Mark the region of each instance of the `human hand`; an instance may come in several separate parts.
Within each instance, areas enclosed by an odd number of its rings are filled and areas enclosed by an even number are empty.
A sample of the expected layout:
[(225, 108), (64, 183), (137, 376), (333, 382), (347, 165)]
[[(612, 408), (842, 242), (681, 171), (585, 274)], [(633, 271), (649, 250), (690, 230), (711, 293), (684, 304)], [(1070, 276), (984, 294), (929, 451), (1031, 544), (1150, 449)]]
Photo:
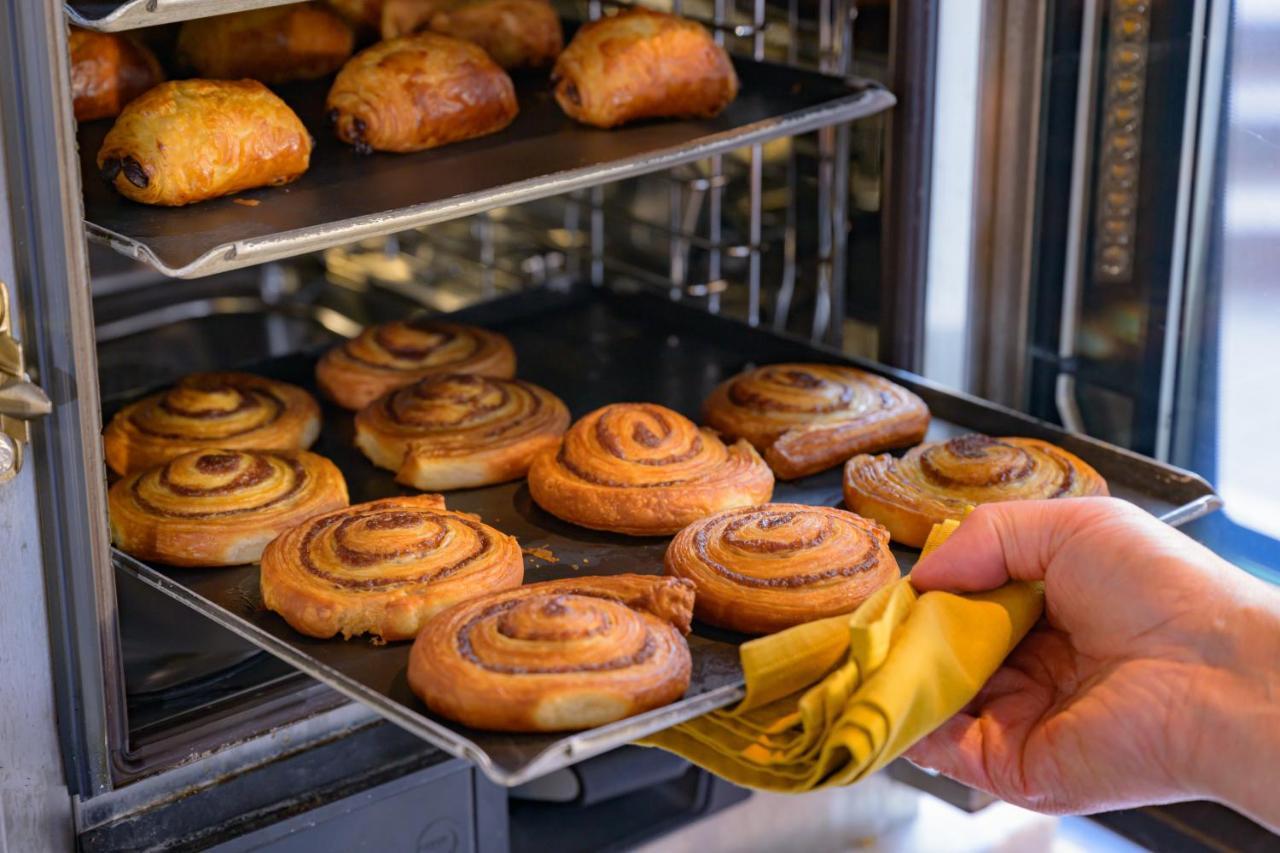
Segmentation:
[(1020, 806), (1051, 813), (1080, 813), (1196, 798), (1219, 799), (1274, 827), (1280, 827), (1280, 786), (1276, 786), (1280, 741), (1280, 591), (1230, 565), (1200, 545), (1126, 502), (1102, 498), (992, 504), (979, 507), (936, 552), (921, 560), (910, 576), (917, 590), (982, 591), (1012, 580), (1044, 580), (1046, 614), (967, 708), (907, 752), (909, 760)]

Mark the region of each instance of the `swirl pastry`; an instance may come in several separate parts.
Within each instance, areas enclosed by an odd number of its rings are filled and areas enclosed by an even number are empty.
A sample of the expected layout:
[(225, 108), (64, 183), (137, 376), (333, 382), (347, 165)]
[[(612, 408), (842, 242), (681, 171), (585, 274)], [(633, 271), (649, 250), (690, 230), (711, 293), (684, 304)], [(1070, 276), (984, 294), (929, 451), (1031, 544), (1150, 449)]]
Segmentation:
[(552, 75), (556, 100), (567, 115), (580, 122), (608, 129), (638, 119), (715, 117), (737, 97), (739, 82), (728, 54), (700, 24), (672, 15), (638, 7), (583, 25), (556, 62)]
[(693, 587), (685, 580), (641, 575), (565, 579), (535, 584), (470, 600), (429, 620), (412, 647), (408, 667), (408, 684), (433, 712), (474, 728), (522, 732), (574, 730), (601, 725), (668, 704), (683, 695), (689, 684), (692, 660), (682, 632), (687, 632), (693, 601)]
[(313, 143), (310, 134), (295, 113), (263, 84), (255, 80), (223, 81), (192, 79), (159, 84), (127, 105), (105, 137), (96, 161), (101, 173), (122, 195), (139, 203), (164, 206), (180, 206), (263, 186), (278, 186), (292, 182), (308, 170)]
[(373, 151), (408, 152), (419, 151), (494, 133), (508, 126), (519, 112), (513, 82), (479, 45), (433, 33), (420, 34), (382, 41), (356, 55), (340, 71), (328, 95), (325, 108), (339, 138), (363, 153)]
[(386, 0), (382, 8), (381, 27), (383, 38), (393, 38), (424, 30), (428, 30), (478, 44), (502, 67), (509, 70), (544, 68), (553, 63), (563, 47), (563, 35), (559, 18), (549, 0)]
[(969, 507), (991, 502), (1103, 495), (1109, 494), (1104, 480), (1092, 467), (1071, 453), (1038, 439), (1014, 437), (995, 438), (973, 433), (941, 442), (918, 445), (899, 459), (886, 454), (858, 456), (848, 461), (844, 473), (845, 506), (887, 526), (894, 540), (915, 547), (922, 546), (934, 524), (963, 517)]
[(777, 476), (783, 479), (804, 477), (843, 462), (854, 455), (915, 444), (924, 438), (931, 416), (923, 400), (901, 386), (869, 373), (842, 366), (814, 364), (778, 364), (749, 371), (720, 384), (705, 402), (704, 415), (708, 425), (728, 436), (745, 439), (759, 450)]
[(306, 451), (277, 451), (206, 449), (182, 455), (159, 467), (126, 477), (111, 487), (108, 498), (112, 541), (122, 550), (138, 558), (178, 566), (214, 567), (257, 562), (267, 544), (286, 530), (315, 515), (347, 506), (348, 494), (343, 476), (331, 461)]
[(342, 18), (328, 9), (308, 2), (186, 21), (181, 27), (177, 41), (177, 52), (183, 64), (195, 69), (199, 76), (218, 79), (253, 78), (269, 85), (320, 78), (337, 71), (351, 55), (354, 48), (354, 32)]
[(81, 122), (117, 116), (127, 104), (166, 78), (160, 64), (148, 48), (126, 35), (89, 31), (71, 26), (68, 37), (70, 58), (71, 85), (75, 119)]
[(415, 320), (406, 322), (395, 322), (367, 328), (355, 338), (327, 352), (318, 363), (316, 373), (317, 382), (322, 391), (341, 406), (354, 410), (362, 409), (383, 395), (429, 376), (447, 373), (513, 378), (516, 367), (515, 355), (508, 340), (499, 334), (475, 327), (428, 320)]
[(355, 417), (356, 444), (374, 464), (397, 472), (397, 482), (425, 491), (478, 487), (524, 477), (536, 452), (557, 444), (570, 422), (566, 405), (545, 389), (523, 381), (459, 374), (446, 374), (428, 378), (385, 396), (359, 412)]
[(188, 375), (172, 388), (124, 407), (114, 416), (104, 432), (105, 457), (110, 469), (122, 475), (157, 466), (186, 452), (213, 447), (231, 449), (305, 449), (315, 442), (320, 430), (320, 407), (312, 396), (297, 386), (246, 373), (219, 372)]
[(745, 440), (727, 446), (710, 430), (701, 429), (676, 412), (655, 404), (621, 404), (607, 406), (588, 414), (571, 427), (558, 447), (549, 448), (536, 456), (528, 475), (532, 497), (541, 507), (564, 520), (586, 527), (635, 535), (665, 535), (675, 533), (693, 521), (725, 509), (767, 502), (773, 493), (774, 477), (756, 451)]
[(485, 594), (518, 587), (523, 579), (523, 557), (516, 540), (465, 514), (448, 511), (439, 495), (421, 495), (373, 501), (311, 518), (272, 541), (262, 556), (261, 585), (264, 606), (282, 616), (297, 632), (326, 639), (340, 633), (345, 638), (367, 633), (388, 641), (412, 639), (432, 615), (459, 602)]
[(701, 621), (746, 633), (772, 633), (806, 622), (853, 611), (876, 590), (899, 577), (899, 568), (889, 548), (889, 532), (876, 523), (840, 509), (792, 504), (771, 504), (729, 510), (695, 522), (680, 532), (669, 545), (665, 557), (666, 573), (692, 581), (697, 589), (695, 612)]

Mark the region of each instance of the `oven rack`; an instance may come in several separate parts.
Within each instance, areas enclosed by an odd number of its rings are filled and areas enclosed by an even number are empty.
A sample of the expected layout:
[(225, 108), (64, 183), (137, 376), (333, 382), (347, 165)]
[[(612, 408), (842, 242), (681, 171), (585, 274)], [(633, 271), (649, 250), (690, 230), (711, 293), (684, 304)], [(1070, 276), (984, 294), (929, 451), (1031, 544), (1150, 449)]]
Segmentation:
[[(1201, 477), (977, 399), (952, 392), (912, 375), (844, 357), (838, 351), (749, 326), (649, 294), (622, 294), (607, 288), (578, 287), (564, 293), (536, 289), (475, 306), (452, 316), (507, 334), (518, 353), (519, 375), (562, 396), (575, 418), (606, 402), (652, 400), (697, 419), (702, 400), (716, 384), (751, 364), (790, 361), (843, 362), (886, 375), (919, 393), (935, 415), (927, 439), (938, 440), (968, 431), (1037, 437), (1055, 442), (1086, 460), (1107, 479), (1112, 492), (1171, 524), (1182, 524), (1220, 507), (1220, 499)], [(738, 700), (743, 687), (736, 646), (743, 637), (696, 623), (690, 642), (694, 668), (689, 692), (676, 704), (580, 733), (523, 735), (474, 731), (429, 714), (408, 689), (404, 674), (410, 644), (370, 645), (367, 640), (318, 640), (298, 634), (261, 606), (256, 565), (217, 570), (187, 570), (148, 564), (117, 552), (116, 565), (450, 754), (468, 759), (498, 784), (515, 785)], [(563, 577), (628, 572), (660, 573), (667, 539), (627, 537), (583, 529), (556, 519), (534, 505), (523, 482), (447, 493), (450, 508), (473, 513), (517, 538), (526, 550), (526, 583)], [(346, 477), (353, 503), (403, 493), (390, 473), (374, 468), (352, 445), (351, 414), (326, 405), (324, 430), (314, 450), (334, 460)], [(841, 504), (841, 470), (837, 468), (777, 486), (773, 500), (832, 506)], [(312, 386), (313, 356), (293, 356), (257, 366), (261, 373)], [(915, 562), (917, 551), (894, 545), (894, 552), (904, 572)]]
[(104, 32), (122, 31), (247, 10), (287, 4), (297, 0), (114, 0), (66, 0), (65, 8), (68, 19), (73, 25)]

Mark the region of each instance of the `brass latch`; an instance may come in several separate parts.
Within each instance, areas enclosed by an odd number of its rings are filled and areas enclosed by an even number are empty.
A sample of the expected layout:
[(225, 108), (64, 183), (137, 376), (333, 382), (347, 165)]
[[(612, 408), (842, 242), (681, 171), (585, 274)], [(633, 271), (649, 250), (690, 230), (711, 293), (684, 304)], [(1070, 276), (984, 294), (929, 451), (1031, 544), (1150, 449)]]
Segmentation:
[(22, 469), (23, 449), (30, 439), (29, 421), (48, 415), (52, 409), (51, 402), (41, 388), (31, 382), (25, 370), (25, 360), (21, 344), (13, 338), (8, 288), (4, 282), (0, 282), (0, 483), (11, 479)]

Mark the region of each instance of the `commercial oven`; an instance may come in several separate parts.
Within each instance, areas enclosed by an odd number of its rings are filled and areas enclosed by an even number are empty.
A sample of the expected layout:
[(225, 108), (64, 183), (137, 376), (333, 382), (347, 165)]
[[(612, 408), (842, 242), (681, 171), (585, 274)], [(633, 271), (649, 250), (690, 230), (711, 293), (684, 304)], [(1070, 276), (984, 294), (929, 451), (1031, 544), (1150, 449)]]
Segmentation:
[[(947, 4), (926, 0), (682, 0), (656, 4), (704, 22), (735, 56), (743, 93), (717, 120), (646, 124), (611, 134), (571, 127), (534, 78), (519, 80), (522, 116), (506, 134), (405, 159), (355, 156), (328, 138), (318, 113), (323, 89), (301, 85), (282, 92), (318, 137), (312, 171), (294, 186), (186, 208), (146, 209), (118, 198), (92, 165), (108, 121), (75, 126), (69, 102), (66, 26), (137, 31), (163, 45), (181, 20), (281, 3), (277, 0), (10, 0), (0, 3), (3, 184), (0, 341), (0, 546), (3, 550), (1, 838), (16, 849), (329, 849), (588, 850), (626, 847), (741, 800), (748, 794), (664, 754), (624, 745), (638, 736), (734, 700), (742, 690), (733, 636), (695, 636), (699, 674), (687, 699), (660, 713), (566, 738), (501, 738), (444, 727), (402, 695), (403, 648), (300, 643), (258, 606), (254, 568), (196, 574), (147, 565), (110, 549), (100, 435), (104, 419), (125, 402), (195, 370), (245, 368), (307, 383), (318, 352), (369, 324), (420, 312), (447, 313), (502, 330), (515, 342), (524, 374), (560, 390), (576, 415), (616, 398), (652, 399), (693, 416), (710, 386), (748, 364), (787, 359), (848, 360), (895, 377), (930, 402), (938, 436), (966, 430), (1047, 435), (1078, 451), (1129, 497), (1174, 524), (1201, 519), (1220, 505), (1196, 451), (1211, 401), (1198, 350), (1218, 332), (1205, 316), (1215, 299), (1213, 204), (1225, 170), (1219, 141), (1235, 10), (1231, 2), (1120, 0)], [(507, 507), (524, 545), (531, 579), (580, 571), (601, 546), (547, 526), (516, 485), (460, 495), (461, 508)], [(1221, 808), (1111, 816), (1111, 824), (1144, 840), (1253, 831)], [(391, 478), (362, 477), (340, 428), (326, 448), (366, 497), (387, 493)], [(821, 475), (788, 487), (796, 500), (835, 503), (839, 481)], [(902, 766), (899, 776), (972, 808), (978, 798)], [(625, 3), (560, 3), (570, 27)], [(661, 565), (652, 542), (614, 556), (620, 566)]]

